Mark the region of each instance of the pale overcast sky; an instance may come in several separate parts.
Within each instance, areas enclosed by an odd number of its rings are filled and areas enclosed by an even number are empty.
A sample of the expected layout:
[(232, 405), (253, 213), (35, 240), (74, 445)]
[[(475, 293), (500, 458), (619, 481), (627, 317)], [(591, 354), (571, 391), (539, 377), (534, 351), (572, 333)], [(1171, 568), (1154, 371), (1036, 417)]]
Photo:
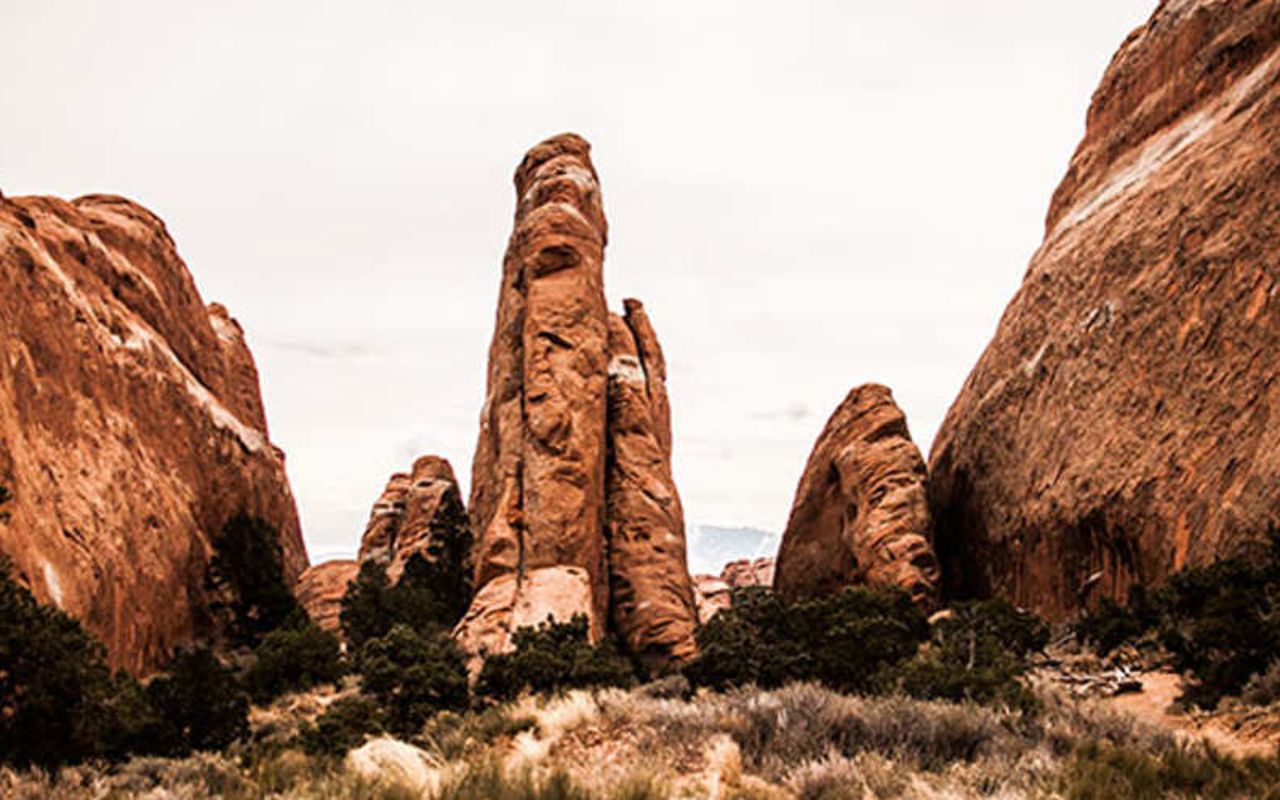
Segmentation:
[(243, 325), (259, 366), (273, 440), (284, 448), (313, 561), (354, 552), (370, 507), (388, 476), (425, 452), (448, 456), (466, 485), (484, 391), (485, 362), (513, 205), (512, 171), (526, 149), (547, 135), (572, 129), (592, 141), (610, 226), (605, 285), (615, 308), (626, 295), (644, 299), (667, 353), (676, 437), (676, 473), (690, 523), (782, 529), (802, 466), (824, 421), (850, 387), (870, 380), (890, 384), (923, 451), (1018, 284), (1041, 235), (1048, 201), (1081, 134), (1089, 97), (1116, 47), (1154, 8), (1155, 0), (900, 0), (896, 2), (344, 2), (0, 1), (0, 188), (7, 194), (123, 193), (164, 217), (206, 300), (224, 302)]

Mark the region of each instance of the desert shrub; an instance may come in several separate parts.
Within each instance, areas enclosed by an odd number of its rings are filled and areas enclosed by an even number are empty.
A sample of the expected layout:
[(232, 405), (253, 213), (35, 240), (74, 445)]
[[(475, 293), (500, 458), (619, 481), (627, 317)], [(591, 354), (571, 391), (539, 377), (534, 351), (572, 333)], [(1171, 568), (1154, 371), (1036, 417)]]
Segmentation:
[(1280, 701), (1280, 661), (1275, 661), (1263, 672), (1256, 674), (1249, 680), (1244, 689), (1241, 696), (1246, 703), (1259, 706), (1269, 705)]
[(160, 718), (147, 732), (147, 745), (151, 751), (168, 755), (184, 755), (194, 750), (221, 750), (248, 733), (248, 700), (230, 668), (222, 664), (210, 649), (202, 648), (177, 649), (166, 673), (153, 678), (146, 688), (146, 696)]
[(883, 697), (844, 696), (815, 683), (791, 685), (769, 693), (737, 689), (726, 696), (726, 712), (733, 723), (728, 729), (740, 747), (745, 767), (778, 778), (792, 765), (821, 758), (832, 752), (849, 758), (867, 752), (903, 760), (927, 769), (937, 769), (957, 761), (971, 761), (1007, 733), (998, 714), (992, 710), (958, 704), (925, 702), (899, 696)]
[(1203, 567), (1188, 568), (1175, 573), (1160, 590), (1146, 591), (1136, 587), (1125, 606), (1104, 602), (1077, 625), (1077, 632), (1103, 651), (1152, 635), (1170, 654), (1174, 668), (1193, 677), (1182, 699), (1209, 708), (1225, 696), (1239, 694), (1252, 677), (1265, 671), (1280, 652), (1280, 532), (1272, 530), (1267, 544)]
[(899, 685), (907, 694), (924, 699), (966, 700), (1025, 708), (1034, 704), (1034, 698), (1021, 680), (1029, 668), (1029, 655), (1044, 650), (1049, 638), (1049, 626), (1037, 616), (1018, 610), (1003, 599), (963, 603), (954, 606), (951, 615), (934, 626), (930, 646), (903, 667)]
[(1222, 755), (1208, 747), (1180, 746), (1160, 753), (1090, 742), (1079, 747), (1065, 768), (1066, 795), (1074, 800), (1110, 800), (1117, 798), (1161, 800), (1167, 798), (1280, 798), (1280, 763), (1275, 759), (1248, 758), (1237, 759)]
[(382, 712), (378, 705), (370, 698), (358, 694), (337, 699), (312, 723), (304, 726), (299, 733), (298, 742), (305, 752), (314, 756), (340, 757), (349, 750), (361, 746), (368, 735), (380, 732)]
[(379, 701), (384, 710), (386, 728), (399, 735), (413, 735), (431, 715), (442, 710), (463, 710), (469, 706), (468, 682), (464, 656), (447, 632), (421, 633), (405, 625), (397, 624), (384, 636), (366, 641), (357, 654), (356, 667), (362, 678), (363, 689)]
[(389, 583), (384, 566), (373, 561), (365, 561), (342, 600), (340, 617), (345, 639), (354, 648), (358, 648), (366, 641), (386, 635), (394, 625), (404, 625), (426, 635), (442, 628), (452, 629), (465, 612), (470, 600), (470, 579), (465, 566), (465, 554), (453, 552), (452, 547), (434, 560), (428, 560), (420, 554), (414, 554), (407, 560), (399, 580), (394, 584)]
[(528, 771), (509, 772), (494, 760), (475, 765), (446, 781), (437, 795), (438, 800), (593, 800), (592, 794), (576, 784), (568, 774), (558, 770), (544, 777), (539, 777)]
[(283, 625), (265, 636), (254, 652), (254, 659), (245, 676), (246, 686), (255, 702), (264, 703), (287, 692), (305, 690), (318, 685), (337, 682), (345, 671), (338, 640), (335, 635), (322, 629), (299, 610)]
[(513, 652), (488, 655), (476, 683), (476, 696), (497, 700), (509, 700), (526, 690), (536, 693), (563, 692), (571, 689), (611, 686), (628, 686), (636, 682), (634, 665), (620, 654), (612, 639), (607, 636), (594, 646), (589, 641), (587, 617), (578, 614), (568, 622), (560, 623), (550, 619), (538, 626), (520, 628), (512, 634)]
[(1122, 645), (1135, 643), (1159, 627), (1166, 595), (1160, 591), (1150, 592), (1144, 586), (1136, 585), (1130, 588), (1128, 600), (1123, 606), (1110, 598), (1103, 597), (1094, 609), (1080, 618), (1074, 626), (1078, 639), (1092, 646), (1100, 655), (1106, 655)]
[(692, 683), (720, 689), (751, 684), (767, 688), (798, 680), (817, 680), (840, 691), (868, 691), (884, 683), (889, 670), (913, 656), (930, 631), (925, 616), (905, 592), (876, 590), (864, 587), (850, 588), (830, 597), (790, 604), (768, 589), (755, 587), (735, 593), (732, 606), (714, 617), (697, 631), (700, 655), (685, 671)]
[(21, 765), (32, 764), (49, 767), (98, 757), (117, 758), (138, 747), (142, 729), (155, 718), (136, 682), (124, 675), (113, 675), (106, 664), (104, 648), (84, 631), (76, 620), (55, 607), (40, 605), (29, 590), (12, 579), (8, 562), (0, 558), (0, 761)]
[(422, 737), (434, 753), (446, 760), (455, 760), (465, 756), (474, 749), (486, 747), (499, 738), (513, 736), (524, 731), (534, 729), (538, 723), (534, 717), (526, 713), (521, 713), (511, 705), (505, 704), (461, 713), (443, 712), (431, 718), (422, 732)]
[(229, 616), (228, 633), (236, 644), (254, 646), (266, 634), (280, 626), (299, 607), (283, 575), (283, 551), (277, 530), (264, 520), (241, 513), (230, 519), (213, 541), (214, 555), (210, 562), (207, 583), (214, 599), (210, 603), (210, 611), (225, 612)]

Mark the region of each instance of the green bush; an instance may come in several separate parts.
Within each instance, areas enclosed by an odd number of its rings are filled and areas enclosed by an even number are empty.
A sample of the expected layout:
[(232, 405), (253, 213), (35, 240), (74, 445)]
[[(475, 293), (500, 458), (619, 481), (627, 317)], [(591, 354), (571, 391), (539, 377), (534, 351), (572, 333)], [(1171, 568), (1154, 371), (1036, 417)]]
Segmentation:
[(952, 614), (934, 626), (930, 646), (903, 667), (899, 685), (907, 694), (924, 699), (962, 700), (1026, 708), (1034, 702), (1033, 696), (1021, 680), (1029, 668), (1029, 656), (1044, 649), (1049, 639), (1049, 626), (1040, 618), (1017, 609), (1003, 599), (963, 603), (953, 606)]
[(684, 671), (693, 684), (721, 689), (752, 684), (768, 689), (793, 681), (817, 680), (832, 688), (849, 692), (870, 691), (886, 681), (892, 669), (913, 656), (930, 631), (924, 614), (905, 592), (853, 587), (827, 598), (789, 603), (768, 589), (755, 587), (735, 592), (732, 606), (716, 615), (697, 631), (700, 655)]
[(393, 585), (388, 581), (384, 566), (372, 561), (365, 561), (343, 598), (340, 617), (345, 639), (354, 648), (358, 648), (368, 640), (384, 636), (396, 625), (405, 625), (425, 635), (441, 629), (452, 629), (465, 612), (470, 600), (470, 579), (465, 566), (465, 555), (449, 551), (431, 562), (419, 554), (412, 555), (407, 561), (399, 580)]
[(333, 683), (340, 679), (345, 670), (341, 655), (339, 641), (335, 635), (322, 629), (299, 611), (283, 625), (265, 636), (254, 652), (254, 659), (245, 676), (246, 685), (255, 702), (265, 703), (287, 692), (305, 690), (317, 685)]
[(487, 656), (476, 684), (476, 696), (497, 700), (509, 700), (526, 690), (536, 693), (560, 692), (572, 689), (608, 686), (629, 686), (635, 682), (635, 669), (631, 662), (619, 653), (612, 639), (606, 637), (593, 647), (589, 641), (587, 617), (579, 614), (564, 624), (550, 619), (538, 626), (520, 628), (512, 634), (513, 652)]
[(155, 719), (137, 683), (126, 675), (113, 675), (106, 664), (103, 646), (85, 632), (76, 620), (55, 607), (39, 605), (30, 591), (11, 578), (8, 560), (0, 560), (0, 762), (50, 767), (95, 758), (118, 758), (138, 747), (141, 730)]
[(1077, 624), (1077, 634), (1103, 652), (1151, 636), (1170, 653), (1174, 667), (1194, 679), (1184, 692), (1183, 700), (1210, 708), (1226, 695), (1238, 695), (1253, 676), (1264, 673), (1280, 651), (1280, 537), (1273, 529), (1267, 544), (1204, 567), (1187, 568), (1171, 576), (1164, 587), (1150, 592), (1135, 586), (1125, 606), (1105, 601)]
[(147, 698), (160, 718), (147, 732), (147, 745), (152, 751), (173, 756), (184, 755), (194, 750), (220, 750), (248, 733), (248, 700), (231, 670), (222, 664), (209, 648), (177, 649), (166, 673), (151, 680), (146, 689)]
[(228, 633), (235, 644), (253, 646), (266, 634), (280, 626), (299, 607), (284, 577), (283, 552), (276, 529), (264, 520), (241, 513), (226, 522), (220, 534), (213, 538), (214, 555), (210, 562), (207, 585), (214, 596), (209, 608), (215, 612), (226, 612), (229, 616)]
[(405, 625), (397, 624), (384, 636), (366, 641), (357, 654), (356, 667), (362, 678), (363, 689), (378, 701), (384, 709), (387, 729), (399, 735), (411, 735), (419, 730), (425, 721), (438, 710), (465, 710), (469, 704), (467, 673), (464, 657), (447, 631), (421, 633)]
[(317, 756), (342, 757), (347, 751), (363, 744), (367, 735), (379, 733), (382, 728), (382, 710), (373, 700), (363, 695), (352, 695), (335, 700), (314, 722), (303, 727), (299, 734), (299, 743), (306, 753)]

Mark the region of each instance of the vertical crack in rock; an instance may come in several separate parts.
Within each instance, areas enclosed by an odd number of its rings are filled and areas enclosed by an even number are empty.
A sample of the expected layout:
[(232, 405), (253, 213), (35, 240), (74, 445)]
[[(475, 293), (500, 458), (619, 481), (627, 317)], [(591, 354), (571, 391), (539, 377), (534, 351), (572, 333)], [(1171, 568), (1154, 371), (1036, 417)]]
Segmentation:
[(665, 366), (657, 338), (639, 301), (626, 300), (626, 319), (612, 313), (609, 317), (609, 386), (607, 496), (607, 525), (613, 625), (632, 653), (651, 671), (686, 661), (696, 655), (695, 631), (698, 619), (692, 583), (687, 566), (683, 511), (672, 476), (670, 417), (665, 385)]
[(855, 583), (902, 588), (922, 602), (935, 600), (939, 586), (939, 571), (931, 540), (931, 528), (926, 496), (926, 470), (921, 454), (910, 438), (905, 419), (887, 387), (869, 383), (852, 389), (831, 417), (817, 441), (802, 476), (777, 558), (774, 585), (779, 593), (791, 600), (825, 596)]

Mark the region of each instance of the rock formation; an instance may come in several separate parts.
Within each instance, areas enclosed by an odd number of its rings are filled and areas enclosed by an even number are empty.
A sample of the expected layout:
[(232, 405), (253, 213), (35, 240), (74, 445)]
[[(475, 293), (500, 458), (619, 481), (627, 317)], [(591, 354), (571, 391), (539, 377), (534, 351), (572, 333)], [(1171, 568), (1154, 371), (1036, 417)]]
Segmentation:
[(407, 561), (415, 554), (432, 561), (442, 558), (458, 559), (469, 572), (472, 541), (470, 526), (453, 470), (448, 460), (428, 454), (417, 459), (408, 473), (394, 473), (373, 506), (359, 546), (358, 559), (328, 561), (310, 568), (299, 578), (295, 592), (310, 616), (323, 627), (340, 633), (341, 603), (350, 582), (354, 580), (363, 564), (371, 560), (381, 565), (392, 583), (399, 580)]
[(696, 612), (685, 560), (682, 512), (670, 471), (671, 432), (662, 353), (640, 303), (628, 301), (626, 319), (607, 315), (603, 290), (603, 258), (608, 229), (587, 142), (569, 133), (536, 145), (516, 171), (517, 210), (504, 262), (495, 330), (490, 350), (487, 392), (473, 467), (470, 513), (475, 537), (475, 599), (456, 636), (474, 654), (504, 650), (515, 627), (581, 614), (587, 616), (592, 639), (602, 635), (610, 621), (635, 653), (651, 665), (691, 657)]
[(754, 586), (772, 586), (775, 580), (776, 568), (776, 557), (762, 557), (753, 559), (740, 559), (727, 563), (722, 570), (720, 577), (730, 588), (740, 588)]
[[(500, 599), (500, 608), (532, 607), (586, 615), (593, 638), (602, 635), (608, 613), (608, 583), (603, 536), (605, 441), (608, 341), (602, 270), (607, 229), (588, 143), (575, 135), (561, 135), (534, 147), (516, 171), (517, 206), (514, 229), (505, 255), (495, 330), (490, 350), (487, 392), (474, 459), (470, 511), (476, 538), (476, 604)], [(464, 622), (465, 640), (493, 652), (506, 646), (510, 613), (475, 608)], [(532, 593), (574, 584), (574, 606), (565, 608), (566, 597), (534, 597)]]
[(1280, 416), (1280, 387), (1272, 365), (1280, 346), (1280, 247), (1280, 3), (1276, 0), (1168, 0), (1120, 47), (1094, 96), (1085, 134), (1048, 212), (1045, 237), (988, 347), (963, 386), (936, 438), (931, 457), (930, 500), (947, 591), (955, 596), (999, 594), (1060, 619), (1100, 595), (1122, 597), (1132, 583), (1158, 581), (1185, 565), (1204, 564), (1265, 533), (1280, 508)]
[(397, 580), (410, 556), (420, 554), (433, 561), (442, 556), (448, 548), (470, 554), (472, 536), (456, 479), (448, 460), (430, 455), (416, 459), (410, 474), (398, 473), (393, 475), (373, 508), (360, 545), (358, 564), (371, 560), (383, 564), (392, 583)]
[(922, 601), (934, 598), (939, 584), (938, 564), (933, 551), (925, 485), (926, 470), (921, 454), (910, 438), (905, 419), (887, 387), (869, 383), (852, 389), (822, 430), (803, 473), (778, 553), (774, 586), (780, 594), (791, 601), (829, 595), (848, 585), (861, 584), (903, 588)]
[(632, 653), (651, 670), (686, 661), (696, 655), (695, 632), (698, 616), (687, 564), (683, 511), (672, 475), (670, 415), (665, 385), (665, 362), (656, 336), (640, 301), (626, 300), (626, 318), (611, 313), (609, 320), (608, 458), (606, 487), (609, 570), (613, 624)]
[(298, 579), (295, 592), (299, 603), (317, 625), (334, 633), (341, 633), (341, 604), (349, 583), (357, 577), (360, 562), (346, 559), (329, 561), (307, 568)]
[(240, 510), (265, 519), (279, 530), (288, 578), (297, 578), (307, 561), (281, 452), (270, 443), (253, 361), (239, 327), (221, 306), (205, 306), (163, 223), (147, 210), (120, 197), (93, 195), (70, 202), (42, 197), (0, 199), (0, 472), (0, 483), (13, 495), (0, 524), (0, 547), (38, 598), (67, 610), (105, 643), (111, 664), (144, 674), (162, 663), (173, 646), (211, 632), (204, 587), (211, 537)]
[(775, 571), (775, 559), (770, 557), (753, 559), (741, 559), (726, 564), (719, 576), (702, 574), (693, 576), (694, 590), (699, 623), (704, 623), (720, 611), (730, 607), (733, 589), (755, 586), (772, 587)]

